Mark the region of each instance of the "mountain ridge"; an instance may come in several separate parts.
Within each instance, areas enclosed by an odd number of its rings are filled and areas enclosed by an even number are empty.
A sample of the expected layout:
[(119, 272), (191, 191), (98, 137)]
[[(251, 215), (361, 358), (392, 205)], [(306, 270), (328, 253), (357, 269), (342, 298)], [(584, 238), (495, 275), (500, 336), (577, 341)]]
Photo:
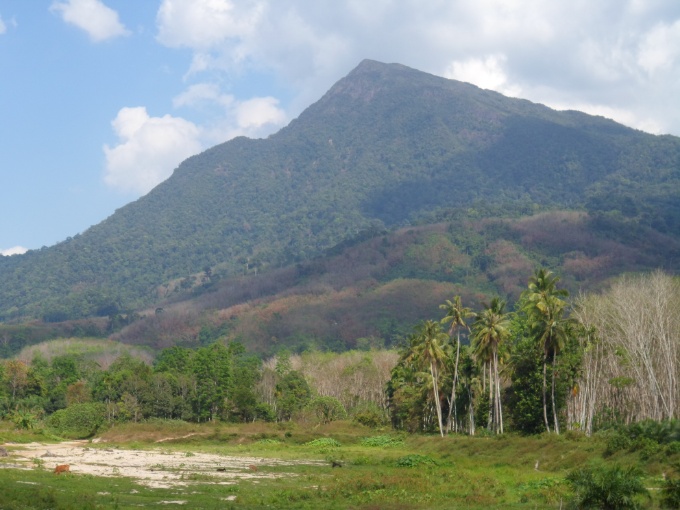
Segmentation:
[(680, 138), (649, 135), (601, 118), (575, 112), (556, 112), (548, 107), (418, 71), (405, 66), (365, 60), (287, 126), (265, 139), (236, 138), (184, 160), (170, 177), (145, 196), (121, 208), (103, 222), (58, 245), (0, 261), (0, 319), (9, 320), (30, 316), (51, 320), (103, 314), (111, 310), (142, 306), (158, 298), (169, 281), (204, 271), (227, 275), (249, 268), (263, 269), (306, 260), (366, 230), (398, 227), (443, 208), (466, 208), (483, 201), (512, 208), (521, 203), (536, 208), (583, 208), (604, 214), (616, 211), (626, 219), (680, 235), (680, 212), (675, 205), (680, 181)]

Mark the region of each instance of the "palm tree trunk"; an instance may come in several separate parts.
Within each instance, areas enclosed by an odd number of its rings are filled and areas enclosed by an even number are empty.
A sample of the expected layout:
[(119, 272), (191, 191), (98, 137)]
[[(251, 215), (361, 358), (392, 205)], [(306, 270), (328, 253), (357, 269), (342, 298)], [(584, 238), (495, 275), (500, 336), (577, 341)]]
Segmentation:
[(555, 402), (555, 378), (556, 364), (557, 354), (558, 353), (554, 352), (553, 360), (552, 375), (552, 383), (551, 394), (553, 413), (554, 425), (554, 429), (557, 434), (560, 434), (559, 428), (559, 424), (557, 414), (557, 408)]
[(492, 359), (489, 359), (489, 413), (487, 425), (487, 429), (491, 430), (495, 422), (494, 409), (494, 390), (492, 364)]
[(544, 422), (547, 432), (550, 433), (550, 429), (547, 414), (547, 352), (548, 351), (544, 350), (543, 367), (543, 383), (542, 388), (543, 406), (543, 410)]
[(472, 393), (469, 387), (468, 386), (469, 402), (469, 408), (470, 430), (470, 435), (474, 436), (475, 434), (475, 430), (474, 409), (474, 405)]
[(502, 435), (503, 431), (503, 425), (502, 406), (500, 390), (500, 379), (498, 365), (498, 356), (497, 351), (494, 355), (495, 370), (496, 388), (496, 395), (497, 417), (498, 426), (497, 429), (497, 433), (499, 430)]
[(451, 417), (453, 412), (453, 427), (448, 427), (453, 429), (454, 432), (457, 432), (458, 424), (457, 416), (456, 399), (456, 392), (458, 377), (459, 356), (460, 346), (460, 332), (458, 332), (457, 339), (457, 343), (456, 358), (454, 366), (454, 375), (453, 379), (450, 405), (448, 415), (448, 422), (451, 423)]
[(439, 398), (439, 394), (437, 378), (435, 374), (436, 370), (434, 363), (431, 363), (430, 366), (433, 384), (434, 401), (437, 413), (439, 429), (441, 437), (444, 437), (443, 428), (442, 412), (441, 407), (441, 402)]

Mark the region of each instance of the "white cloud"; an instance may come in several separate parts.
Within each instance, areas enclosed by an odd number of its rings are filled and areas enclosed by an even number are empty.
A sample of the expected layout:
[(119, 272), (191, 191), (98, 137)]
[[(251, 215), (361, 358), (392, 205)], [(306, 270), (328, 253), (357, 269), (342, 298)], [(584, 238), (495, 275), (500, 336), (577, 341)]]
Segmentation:
[(111, 124), (121, 142), (114, 147), (104, 146), (106, 161), (105, 181), (109, 186), (128, 192), (144, 194), (171, 175), (178, 164), (188, 157), (199, 152), (202, 148), (199, 128), (191, 122), (181, 118), (168, 115), (161, 117), (150, 117), (144, 107), (126, 108), (121, 109)]
[[(596, 105), (616, 113), (618, 119), (637, 119), (635, 126), (651, 126), (680, 135), (680, 103), (675, 100), (680, 79), (680, 3), (673, 0), (580, 0), (546, 2), (541, 0), (376, 0), (369, 2), (358, 0), (290, 0), (283, 2), (268, 0), (164, 0), (157, 14), (157, 41), (167, 46), (189, 48), (194, 53), (184, 81), (214, 79), (221, 83), (246, 82), (254, 71), (274, 77), (278, 85), (295, 92), (285, 105), (288, 117), (294, 117), (364, 58), (401, 63), (421, 70), (471, 82), (506, 94), (576, 108), (580, 105)], [(235, 105), (244, 98), (230, 97)]]
[(104, 4), (99, 0), (69, 0), (65, 3), (55, 2), (51, 5), (50, 10), (60, 13), (63, 20), (87, 32), (91, 39), (95, 42), (99, 42), (120, 36), (124, 36), (130, 33), (119, 20), (118, 13)]
[(203, 140), (205, 145), (223, 142), (237, 136), (261, 137), (269, 134), (275, 129), (284, 125), (287, 120), (286, 112), (279, 107), (279, 101), (273, 97), (255, 97), (245, 100), (238, 100), (232, 95), (222, 93), (218, 85), (213, 83), (198, 83), (191, 86), (173, 99), (173, 106), (177, 108), (188, 108), (210, 113), (205, 115), (202, 127)]
[(236, 108), (237, 126), (247, 131), (260, 128), (265, 125), (269, 124), (276, 125), (282, 125), (286, 118), (284, 112), (278, 108), (278, 100), (272, 97), (258, 97), (240, 103)]
[(6, 31), (6, 26), (2, 19), (1, 15), (0, 18), (0, 35), (5, 33)]
[(658, 134), (662, 133), (663, 129), (657, 122), (648, 117), (641, 117), (635, 113), (627, 109), (598, 104), (580, 103), (576, 102), (568, 104), (564, 104), (557, 102), (546, 101), (545, 104), (550, 107), (557, 110), (574, 110), (597, 116), (601, 116), (633, 128), (645, 131), (649, 133)]
[(17, 255), (26, 253), (28, 250), (27, 248), (20, 246), (16, 246), (8, 249), (0, 250), (0, 255), (5, 256)]
[(509, 84), (507, 75), (503, 68), (506, 60), (504, 55), (501, 54), (497, 55), (489, 55), (483, 59), (477, 58), (472, 58), (462, 61), (455, 61), (450, 64), (444, 73), (445, 77), (474, 84), (481, 88), (493, 90), (509, 96), (518, 96), (521, 90), (519, 87)]
[(173, 100), (173, 106), (176, 108), (186, 106), (196, 106), (205, 103), (216, 103), (222, 106), (227, 107), (231, 106), (235, 100), (232, 95), (226, 95), (221, 93), (218, 85), (211, 83), (199, 83), (191, 86), (184, 92), (177, 96)]
[(195, 49), (208, 49), (219, 45), (227, 40), (246, 36), (252, 32), (260, 19), (264, 6), (264, 2), (254, 1), (233, 2), (229, 0), (164, 0), (160, 7), (157, 15), (158, 33), (158, 39), (162, 44), (172, 47), (187, 47)]
[(657, 25), (645, 34), (640, 44), (638, 56), (638, 64), (646, 71), (651, 74), (659, 70), (667, 70), (678, 64), (678, 60), (680, 57), (680, 19), (671, 24), (661, 23)]

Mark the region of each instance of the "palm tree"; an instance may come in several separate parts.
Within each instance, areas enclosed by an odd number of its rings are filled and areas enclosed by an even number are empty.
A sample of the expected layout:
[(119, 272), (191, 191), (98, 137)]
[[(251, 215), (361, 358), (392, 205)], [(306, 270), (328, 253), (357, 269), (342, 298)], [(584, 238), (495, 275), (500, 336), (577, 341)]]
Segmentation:
[(446, 357), (444, 346), (448, 338), (447, 334), (441, 330), (441, 326), (439, 322), (428, 320), (423, 323), (419, 328), (417, 334), (417, 342), (413, 349), (413, 353), (422, 364), (429, 366), (431, 376), (434, 401), (436, 408), (440, 433), (443, 438), (443, 425), (441, 403), (439, 391), (439, 369)]
[(450, 326), (448, 334), (452, 338), (454, 331), (457, 331), (456, 346), (456, 351), (454, 367), (454, 375), (452, 385), (451, 397), (447, 419), (447, 430), (451, 429), (451, 422), (452, 410), (454, 415), (453, 426), (454, 432), (457, 428), (458, 422), (456, 407), (456, 390), (458, 382), (460, 346), (460, 330), (467, 327), (465, 319), (475, 314), (468, 308), (462, 307), (461, 296), (454, 296), (453, 302), (447, 299), (444, 304), (440, 305), (440, 309), (446, 310), (446, 315), (441, 321), (442, 325), (450, 321)]
[(548, 359), (551, 354), (553, 365), (551, 387), (551, 397), (554, 429), (559, 435), (559, 425), (555, 400), (555, 369), (557, 356), (569, 334), (570, 326), (570, 321), (564, 317), (567, 303), (562, 298), (568, 296), (568, 291), (556, 288), (560, 278), (545, 268), (538, 268), (529, 281), (528, 288), (523, 294), (524, 304), (523, 308), (527, 315), (532, 334), (543, 351), (543, 413), (546, 430), (550, 433), (550, 428), (547, 415), (547, 365)]
[(497, 433), (503, 433), (502, 407), (500, 397), (499, 358), (498, 353), (500, 348), (510, 334), (509, 329), (510, 321), (508, 315), (505, 311), (506, 302), (498, 298), (494, 298), (477, 317), (473, 325), (473, 343), (476, 359), (489, 363), (489, 386), (490, 424)]

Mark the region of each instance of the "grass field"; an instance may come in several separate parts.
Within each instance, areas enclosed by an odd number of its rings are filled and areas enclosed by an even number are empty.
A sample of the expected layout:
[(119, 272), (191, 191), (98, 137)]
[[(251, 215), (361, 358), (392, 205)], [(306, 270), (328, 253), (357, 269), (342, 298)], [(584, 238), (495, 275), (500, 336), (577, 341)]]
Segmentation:
[[(374, 430), (344, 421), (306, 430), (291, 423), (278, 424), (206, 425), (158, 421), (149, 423), (120, 425), (102, 434), (101, 441), (84, 444), (89, 452), (102, 450), (123, 460), (152, 451), (162, 456), (151, 467), (161, 471), (168, 482), (165, 487), (151, 487), (138, 479), (125, 476), (127, 470), (115, 468), (111, 476), (103, 477), (80, 473), (54, 475), (47, 459), (37, 458), (23, 465), (32, 469), (18, 469), (21, 443), (55, 441), (43, 435), (0, 428), (0, 438), (10, 455), (0, 459), (0, 509), (60, 509), (177, 507), (197, 509), (227, 508), (424, 509), (453, 508), (566, 508), (572, 492), (564, 477), (571, 470), (582, 466), (635, 465), (643, 469), (645, 485), (653, 496), (640, 500), (647, 508), (659, 507), (658, 490), (665, 476), (677, 476), (680, 453), (660, 450), (651, 456), (628, 450), (606, 455), (607, 436), (590, 438), (570, 433), (559, 436), (446, 437), (396, 434), (389, 429)], [(222, 478), (223, 473), (196, 467), (192, 460), (208, 454), (211, 459), (247, 458), (256, 465), (234, 467), (231, 478)], [(179, 456), (187, 459), (180, 464), (161, 461)], [(77, 470), (78, 457), (71, 464)]]

